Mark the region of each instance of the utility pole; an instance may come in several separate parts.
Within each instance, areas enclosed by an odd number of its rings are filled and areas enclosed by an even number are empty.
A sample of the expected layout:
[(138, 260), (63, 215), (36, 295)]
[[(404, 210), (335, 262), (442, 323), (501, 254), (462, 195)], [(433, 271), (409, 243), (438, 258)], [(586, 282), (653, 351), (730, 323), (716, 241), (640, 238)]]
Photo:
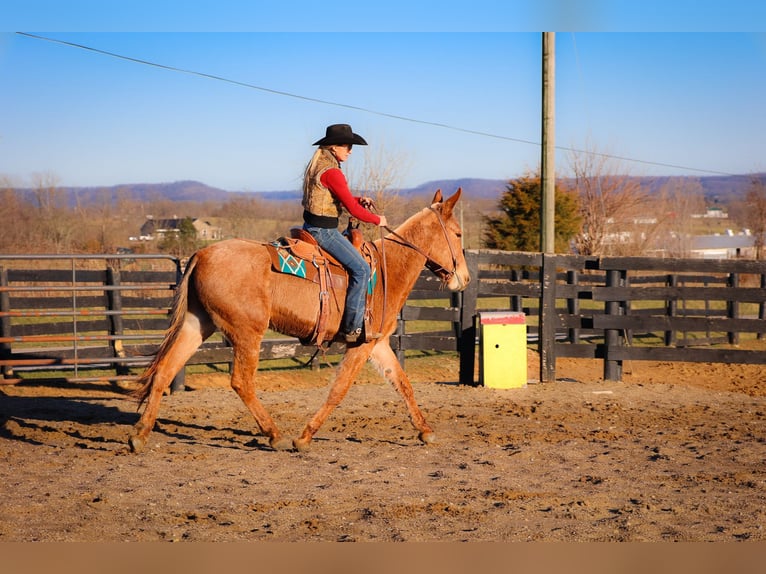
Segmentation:
[(555, 32), (544, 32), (542, 36), (542, 140), (541, 163), (541, 183), (542, 187), (541, 208), (541, 252), (546, 253), (554, 253), (555, 249), (554, 244), (555, 229), (554, 225), (555, 215), (555, 89)]
[(552, 319), (555, 315), (555, 289), (556, 275), (555, 236), (555, 168), (554, 163), (555, 145), (554, 141), (555, 91), (555, 33), (547, 32), (542, 35), (542, 134), (541, 167), (541, 210), (540, 214), (542, 263), (540, 271), (541, 281), (539, 336), (538, 347), (540, 359), (540, 382), (551, 382), (555, 380), (555, 345), (556, 325)]

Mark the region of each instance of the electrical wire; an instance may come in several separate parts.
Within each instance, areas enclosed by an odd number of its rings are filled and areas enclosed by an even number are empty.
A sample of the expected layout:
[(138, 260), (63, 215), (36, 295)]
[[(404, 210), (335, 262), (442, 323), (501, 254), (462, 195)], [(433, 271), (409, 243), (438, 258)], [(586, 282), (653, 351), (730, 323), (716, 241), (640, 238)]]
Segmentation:
[[(530, 145), (541, 146), (540, 142), (445, 124), (445, 123), (423, 120), (349, 104), (331, 101), (274, 89), (199, 71), (172, 66), (120, 54), (77, 43), (62, 40), (25, 32), (15, 32), (20, 36), (75, 48), (138, 64), (226, 83), (272, 94), (320, 104), (338, 107), (397, 120), (440, 128), (458, 132)], [(599, 152), (563, 146), (554, 146), (557, 150), (591, 155), (616, 160), (654, 166), (725, 176), (736, 175), (731, 173), (668, 163), (638, 159)]]

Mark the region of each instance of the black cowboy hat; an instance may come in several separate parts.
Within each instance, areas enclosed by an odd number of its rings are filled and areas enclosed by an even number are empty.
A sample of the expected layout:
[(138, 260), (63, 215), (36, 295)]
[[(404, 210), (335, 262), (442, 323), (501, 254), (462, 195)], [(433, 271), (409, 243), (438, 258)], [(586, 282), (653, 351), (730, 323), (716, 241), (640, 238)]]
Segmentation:
[(325, 137), (311, 145), (318, 145), (323, 146), (348, 144), (367, 145), (367, 142), (360, 135), (353, 133), (350, 125), (346, 124), (334, 124), (327, 127)]

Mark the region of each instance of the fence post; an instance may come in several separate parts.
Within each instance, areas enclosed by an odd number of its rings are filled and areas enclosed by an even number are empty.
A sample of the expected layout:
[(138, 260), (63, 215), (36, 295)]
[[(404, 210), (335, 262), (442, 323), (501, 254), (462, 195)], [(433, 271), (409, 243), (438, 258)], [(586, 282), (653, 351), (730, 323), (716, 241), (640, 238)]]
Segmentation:
[[(512, 311), (517, 312), (523, 312), (523, 304), (522, 297), (518, 295), (512, 295), (510, 298), (510, 307)], [(513, 268), (515, 269), (511, 269), (510, 276), (511, 282), (518, 282), (522, 280), (522, 274), (521, 270)]]
[[(579, 298), (576, 295), (567, 299), (567, 313), (572, 316), (579, 316), (580, 310)], [(567, 284), (575, 287), (579, 285), (579, 274), (577, 270), (567, 270)], [(580, 342), (580, 329), (575, 327), (569, 329), (569, 343), (576, 344)]]
[(460, 309), (460, 331), (458, 338), (458, 347), (460, 363), (459, 380), (461, 384), (474, 385), (475, 381), (476, 328), (476, 311), (479, 289), (479, 253), (474, 251), (465, 251), (465, 257), (468, 270), (471, 280), (467, 287), (462, 293), (462, 299)]
[[(763, 300), (759, 304), (759, 310), (758, 317), (762, 320), (766, 319), (766, 304)], [(760, 273), (760, 288), (765, 290), (766, 286), (766, 273)], [(757, 339), (760, 340), (764, 338), (764, 334), (760, 332), (757, 335)]]
[[(672, 324), (672, 320), (677, 314), (677, 299), (672, 297), (666, 301), (666, 314), (669, 318), (669, 324)], [(676, 331), (670, 330), (665, 332), (664, 337), (664, 342), (665, 346), (674, 346), (677, 341)], [(674, 274), (669, 274), (667, 277), (666, 284), (670, 287), (674, 288), (678, 286), (678, 276)]]
[[(185, 372), (186, 368), (184, 364), (171, 383), (171, 388), (170, 386), (171, 393), (174, 392), (185, 390)], [(176, 290), (183, 279), (183, 274), (181, 260), (179, 259), (175, 259), (176, 269)]]
[[(7, 315), (3, 315), (0, 319), (0, 337), (11, 337), (11, 318)], [(0, 311), (7, 313), (10, 311), (10, 297), (8, 291), (4, 289), (0, 292)], [(12, 359), (12, 344), (9, 342), (0, 343), (0, 357), (7, 359)], [(8, 288), (8, 270), (4, 267), (0, 267), (0, 285), (4, 288)], [(5, 364), (2, 368), (2, 374), (4, 378), (9, 378), (13, 376), (13, 368)]]
[[(628, 346), (632, 346), (633, 342), (633, 329), (626, 328), (623, 332), (623, 337), (624, 341)], [(624, 315), (630, 315), (632, 308), (632, 300), (629, 300), (621, 302), (621, 313)], [(621, 275), (621, 285), (625, 287), (630, 287), (630, 279), (628, 275), (628, 271), (626, 268)]]
[[(738, 301), (734, 300), (729, 300), (727, 303), (727, 316), (731, 319), (740, 319), (740, 312), (739, 310), (740, 306)], [(734, 288), (738, 288), (740, 283), (739, 278), (739, 273), (734, 272), (729, 275), (728, 286)], [(735, 345), (739, 344), (740, 340), (739, 332), (729, 332), (727, 335), (729, 344)]]
[[(605, 340), (604, 380), (619, 381), (622, 379), (622, 360), (614, 360), (610, 359), (611, 350), (622, 345), (618, 329), (607, 329), (604, 334)], [(619, 287), (621, 282), (620, 279), (621, 273), (619, 270), (609, 269), (606, 273), (606, 287)], [(611, 296), (605, 303), (605, 311), (606, 315), (619, 315), (621, 310), (620, 302), (611, 300)]]
[[(113, 288), (106, 291), (107, 299), (107, 309), (113, 313), (109, 315), (111, 341), (110, 342), (114, 357), (125, 357), (125, 352), (123, 346), (123, 340), (116, 338), (124, 334), (124, 327), (122, 313), (122, 301), (121, 292), (119, 288), (121, 284), (121, 277), (120, 270), (107, 263), (106, 273), (107, 285)], [(129, 369), (124, 364), (116, 363), (115, 370), (117, 375), (125, 375), (129, 373)]]
[(556, 265), (557, 259), (556, 255), (543, 253), (540, 271), (540, 281), (541, 291), (539, 305), (539, 333), (538, 346), (540, 361), (540, 382), (554, 382), (556, 358), (555, 354), (557, 315), (555, 306), (556, 294)]

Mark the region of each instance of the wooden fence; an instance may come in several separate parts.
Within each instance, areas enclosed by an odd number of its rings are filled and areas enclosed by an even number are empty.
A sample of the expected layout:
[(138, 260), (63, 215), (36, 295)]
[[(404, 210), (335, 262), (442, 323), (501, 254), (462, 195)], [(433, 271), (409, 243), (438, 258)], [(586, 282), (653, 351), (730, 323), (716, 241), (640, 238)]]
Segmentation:
[[(150, 255), (113, 255), (91, 256), (56, 255), (52, 256), (0, 256), (0, 384), (14, 384), (33, 377), (42, 380), (62, 379), (68, 381), (136, 379), (135, 368), (143, 369), (149, 364), (163, 337), (168, 324), (168, 314), (175, 288), (182, 275), (181, 261), (173, 257)], [(261, 358), (265, 360), (310, 357), (317, 349), (301, 345), (296, 339), (273, 338), (261, 344)], [(222, 364), (232, 362), (232, 351), (227, 341), (219, 333), (204, 343), (188, 364)], [(174, 389), (183, 386), (183, 371), (172, 384)], [(328, 352), (341, 354), (343, 346), (333, 344)]]
[(527, 316), (529, 341), (536, 340), (540, 355), (540, 380), (554, 381), (556, 357), (594, 358), (603, 360), (605, 380), (621, 380), (623, 362), (629, 360), (649, 360), (765, 364), (766, 354), (760, 351), (735, 348), (744, 337), (761, 338), (766, 330), (766, 261), (639, 258), (635, 257), (585, 257), (490, 251), (472, 251), (466, 255), (474, 281), (463, 295), (461, 307), (463, 336), (461, 342), (461, 381), (470, 382), (473, 378), (474, 356), (475, 322), (471, 322), (483, 309), (523, 311)]
[[(402, 363), (408, 350), (460, 352), (460, 382), (474, 384), (477, 342), (481, 335), (476, 318), (486, 311), (520, 311), (526, 313), (528, 341), (540, 351), (540, 380), (555, 381), (557, 356), (602, 359), (605, 379), (620, 380), (624, 360), (646, 360), (766, 363), (765, 353), (737, 348), (742, 338), (761, 338), (766, 331), (766, 261), (635, 258), (600, 258), (482, 250), (465, 252), (473, 280), (462, 294), (447, 293), (431, 273), (424, 270), (400, 315), (398, 330), (390, 341)], [(148, 365), (167, 327), (167, 313), (181, 270), (180, 262), (172, 257), (127, 255), (63, 256), (0, 256), (0, 383), (13, 384), (35, 371), (55, 372), (67, 380), (135, 378), (132, 368)], [(261, 347), (262, 360), (310, 358), (317, 350), (294, 339), (266, 338)], [(210, 339), (191, 359), (189, 364), (226, 364), (232, 360), (231, 348), (221, 336)], [(334, 343), (327, 355), (341, 355), (344, 346)], [(182, 385), (182, 376), (173, 387)]]

